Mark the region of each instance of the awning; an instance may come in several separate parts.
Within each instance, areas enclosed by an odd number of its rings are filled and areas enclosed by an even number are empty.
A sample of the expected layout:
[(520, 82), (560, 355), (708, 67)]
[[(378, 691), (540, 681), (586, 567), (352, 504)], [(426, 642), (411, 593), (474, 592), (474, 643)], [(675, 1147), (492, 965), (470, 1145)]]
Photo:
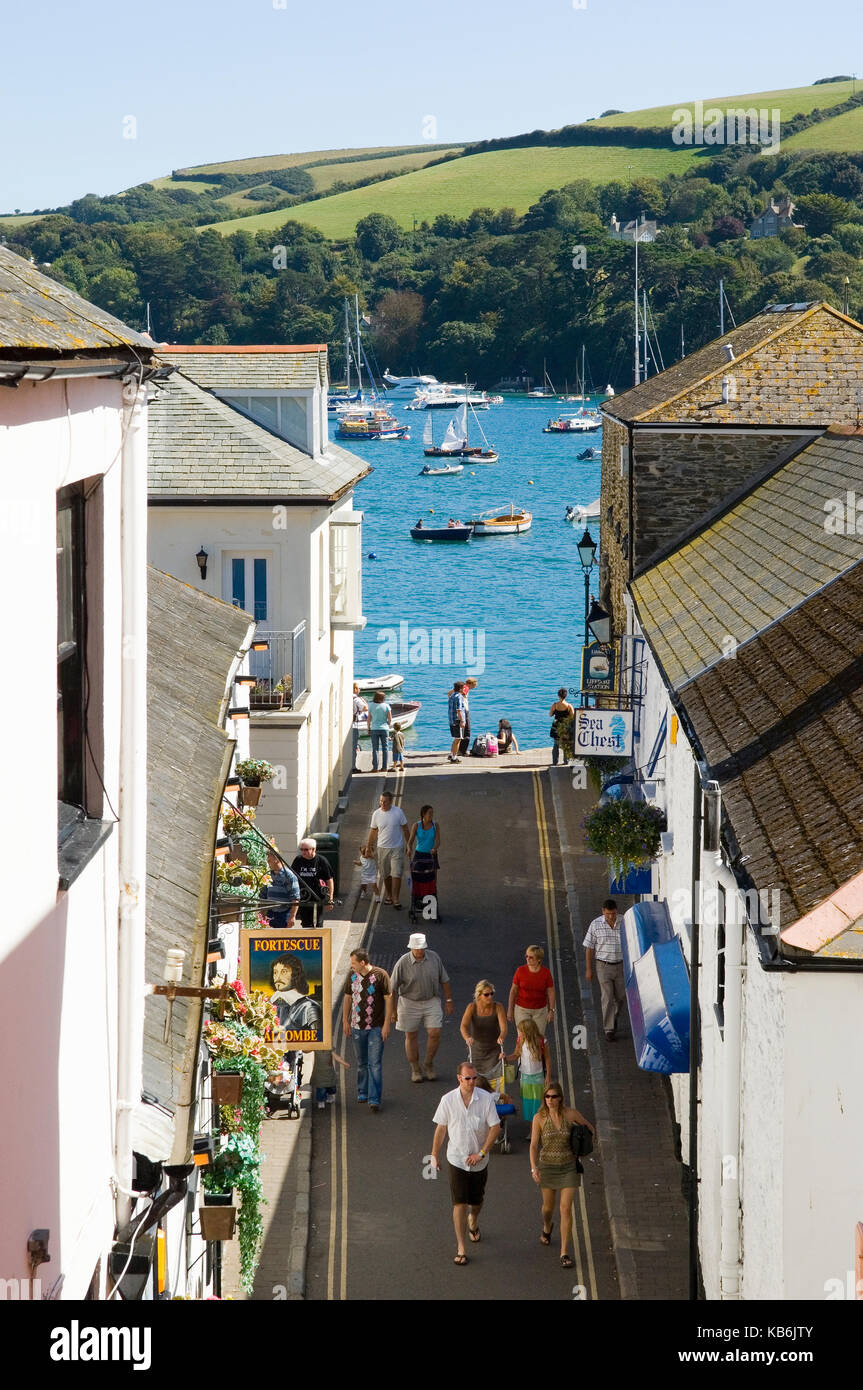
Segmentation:
[(621, 932), (625, 985), (637, 1063), (642, 1069), (666, 1074), (689, 1071), (690, 986), (689, 977), (680, 939), (674, 932), (666, 902), (647, 901), (636, 904), (625, 913)]

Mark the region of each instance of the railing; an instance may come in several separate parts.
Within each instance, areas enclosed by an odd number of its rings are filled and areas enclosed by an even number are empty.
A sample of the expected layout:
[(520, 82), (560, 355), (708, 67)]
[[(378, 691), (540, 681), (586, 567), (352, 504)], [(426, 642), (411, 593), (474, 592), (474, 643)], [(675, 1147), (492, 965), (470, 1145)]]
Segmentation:
[(250, 674), (256, 678), (256, 687), (251, 693), (250, 705), (252, 709), (292, 709), (306, 689), (306, 624), (304, 620), (291, 631), (272, 631), (260, 634), (269, 641), (269, 650), (261, 652), (249, 652)]

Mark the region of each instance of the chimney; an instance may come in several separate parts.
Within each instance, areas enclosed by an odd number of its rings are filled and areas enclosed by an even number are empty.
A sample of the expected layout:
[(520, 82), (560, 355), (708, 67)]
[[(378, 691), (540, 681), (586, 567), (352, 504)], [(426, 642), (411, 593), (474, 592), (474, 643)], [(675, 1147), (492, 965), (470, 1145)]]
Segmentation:
[(736, 359), (733, 346), (729, 343), (723, 345), (722, 350), (726, 361), (730, 362)]

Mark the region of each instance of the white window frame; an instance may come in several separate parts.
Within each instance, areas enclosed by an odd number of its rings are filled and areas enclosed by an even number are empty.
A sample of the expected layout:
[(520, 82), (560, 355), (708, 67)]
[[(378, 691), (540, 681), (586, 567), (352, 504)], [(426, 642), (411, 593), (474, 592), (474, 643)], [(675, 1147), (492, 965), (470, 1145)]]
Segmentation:
[(331, 625), (335, 630), (364, 630), (368, 619), (362, 614), (362, 512), (348, 512), (330, 518), (329, 572), (329, 600)]

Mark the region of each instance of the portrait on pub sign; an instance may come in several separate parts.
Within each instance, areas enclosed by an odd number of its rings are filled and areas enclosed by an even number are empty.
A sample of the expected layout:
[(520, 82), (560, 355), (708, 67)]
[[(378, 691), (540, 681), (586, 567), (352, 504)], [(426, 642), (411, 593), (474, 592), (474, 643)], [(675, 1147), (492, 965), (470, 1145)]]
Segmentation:
[(273, 1041), (287, 1050), (313, 1051), (331, 1048), (331, 993), (330, 936), (329, 927), (318, 930), (254, 930), (242, 933), (242, 961), (241, 978), (248, 989), (260, 991), (271, 998), (279, 1021)]

